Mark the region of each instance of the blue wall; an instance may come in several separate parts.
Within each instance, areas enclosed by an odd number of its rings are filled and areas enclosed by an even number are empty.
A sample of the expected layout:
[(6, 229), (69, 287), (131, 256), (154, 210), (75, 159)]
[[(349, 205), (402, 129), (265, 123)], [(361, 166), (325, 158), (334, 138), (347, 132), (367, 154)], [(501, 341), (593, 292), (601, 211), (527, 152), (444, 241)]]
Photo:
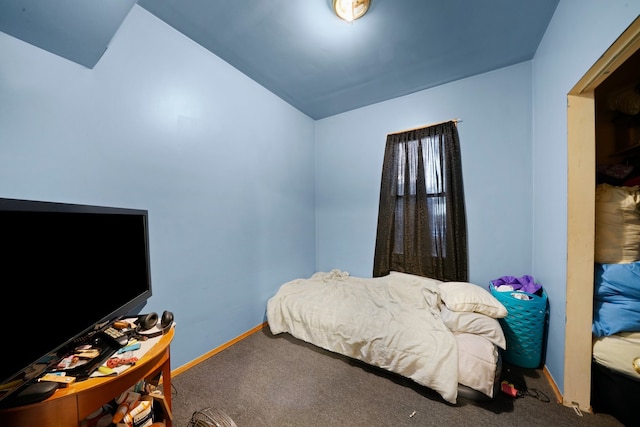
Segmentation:
[(316, 144), (317, 266), (322, 272), (338, 267), (358, 276), (371, 277), (376, 233), (380, 182), (386, 134), (455, 118), (463, 120), (458, 124), (461, 146), (468, 226), (470, 280), (485, 287), (493, 279), (506, 275), (522, 275), (531, 273), (532, 206), (531, 201), (531, 63), (520, 64), (331, 117), (317, 122)]
[(155, 292), (144, 311), (174, 311), (178, 329), (172, 347), (172, 368), (181, 366), (262, 323), (267, 300), (283, 281), (312, 274), (315, 266), (314, 227), (314, 121), (136, 5), (92, 71), (0, 32), (0, 197), (6, 197), (149, 209), (152, 280)]
[(624, 30), (630, 25), (640, 12), (640, 1), (561, 0), (558, 7), (533, 60), (533, 174), (532, 179), (534, 191), (533, 252), (533, 272), (546, 286), (551, 308), (546, 365), (560, 390), (564, 390), (564, 362), (566, 286), (567, 218), (567, 94)]
[(96, 67), (90, 70), (0, 33), (0, 197), (10, 197), (149, 209), (154, 293), (146, 309), (150, 311), (174, 310), (179, 330), (172, 345), (172, 363), (174, 370), (263, 322), (266, 302), (282, 282), (338, 267), (360, 277), (371, 277), (381, 167), (386, 133), (459, 117), (469, 232), (470, 280), (482, 286), (498, 276), (532, 274), (546, 287), (552, 307), (547, 366), (562, 392), (563, 385), (566, 254), (566, 94), (640, 11), (640, 1), (562, 0), (534, 60), (314, 122), (225, 63), (135, 5)]
[(317, 269), (341, 268), (355, 275), (371, 276), (379, 189), (385, 134), (454, 118), (462, 119), (459, 128), (462, 150), (469, 233), (470, 281), (486, 287), (489, 280), (506, 274), (515, 275), (532, 274), (548, 291), (551, 310), (546, 366), (562, 393), (564, 386), (566, 275), (567, 94), (592, 65), (640, 13), (640, 1), (562, 0), (535, 56), (531, 61), (318, 121), (316, 141)]

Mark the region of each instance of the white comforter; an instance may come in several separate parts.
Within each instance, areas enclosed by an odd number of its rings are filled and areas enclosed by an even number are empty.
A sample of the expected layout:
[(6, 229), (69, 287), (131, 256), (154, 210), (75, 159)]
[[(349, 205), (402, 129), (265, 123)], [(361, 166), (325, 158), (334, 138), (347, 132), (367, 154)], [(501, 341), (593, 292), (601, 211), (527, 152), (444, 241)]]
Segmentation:
[(271, 332), (275, 334), (286, 332), (297, 338), (333, 352), (354, 358), (409, 378), (436, 391), (448, 402), (456, 403), (458, 388), (458, 353), (455, 337), (440, 318), (438, 281), (426, 278), (399, 274), (370, 279), (358, 278), (337, 270), (326, 273), (316, 273), (309, 279), (297, 279), (283, 284), (267, 305), (267, 319)]

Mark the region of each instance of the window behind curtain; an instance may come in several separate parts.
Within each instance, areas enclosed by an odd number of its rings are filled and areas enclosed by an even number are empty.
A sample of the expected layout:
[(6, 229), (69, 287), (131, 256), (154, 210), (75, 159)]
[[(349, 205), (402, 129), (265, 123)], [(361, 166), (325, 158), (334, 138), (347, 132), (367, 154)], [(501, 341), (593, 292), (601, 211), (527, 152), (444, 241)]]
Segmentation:
[(419, 129), (387, 135), (383, 167), (373, 276), (378, 277), (388, 274), (391, 270), (421, 275), (445, 281), (468, 281), (468, 265), (466, 219), (458, 132), (455, 122), (451, 121)]

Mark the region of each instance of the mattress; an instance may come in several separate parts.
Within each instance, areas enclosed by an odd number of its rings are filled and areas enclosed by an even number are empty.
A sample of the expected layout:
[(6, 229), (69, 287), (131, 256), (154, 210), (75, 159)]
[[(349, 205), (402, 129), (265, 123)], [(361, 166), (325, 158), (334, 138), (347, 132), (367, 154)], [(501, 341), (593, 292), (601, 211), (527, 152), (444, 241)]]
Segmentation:
[(638, 358), (640, 362), (640, 332), (620, 332), (613, 335), (594, 338), (592, 347), (593, 353), (593, 360), (600, 365), (608, 368), (615, 372), (623, 374), (640, 381), (640, 374), (634, 368), (634, 359)]
[[(338, 270), (327, 273), (317, 273), (307, 279), (297, 279), (283, 284), (267, 305), (267, 321), (273, 334), (288, 333), (294, 337), (322, 348), (404, 376), (439, 393), (446, 402), (456, 403), (460, 386), (469, 388), (490, 398), (494, 396), (500, 369), (500, 361), (497, 343), (503, 345), (504, 336), (496, 319), (477, 313), (444, 311), (440, 293), (440, 281), (407, 274), (396, 274), (375, 278), (354, 277)], [(482, 306), (478, 301), (472, 301), (475, 308)], [(479, 289), (483, 298), (490, 294)], [(449, 289), (450, 300), (453, 292)]]
[(640, 425), (640, 413), (637, 409), (637, 404), (640, 399), (640, 375), (634, 368), (634, 359), (640, 357), (640, 332), (622, 332), (605, 337), (593, 338), (593, 351), (591, 397), (591, 403), (595, 413), (607, 413), (612, 415), (625, 425)]

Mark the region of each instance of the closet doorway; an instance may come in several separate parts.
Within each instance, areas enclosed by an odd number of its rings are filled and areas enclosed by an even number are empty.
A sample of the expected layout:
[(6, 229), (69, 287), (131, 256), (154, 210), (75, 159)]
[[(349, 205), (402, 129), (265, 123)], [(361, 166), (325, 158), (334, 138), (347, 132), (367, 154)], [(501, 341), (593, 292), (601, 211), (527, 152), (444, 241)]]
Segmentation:
[(640, 18), (637, 18), (586, 73), (568, 94), (567, 101), (568, 162), (567, 167), (567, 244), (566, 305), (564, 382), (563, 405), (577, 407), (583, 411), (591, 412), (591, 362), (592, 346), (591, 327), (592, 319), (594, 270), (596, 154), (612, 152), (613, 148), (596, 146), (606, 140), (603, 136), (613, 131), (613, 125), (601, 119), (600, 102), (607, 94), (628, 85), (631, 73), (635, 79), (640, 78)]

